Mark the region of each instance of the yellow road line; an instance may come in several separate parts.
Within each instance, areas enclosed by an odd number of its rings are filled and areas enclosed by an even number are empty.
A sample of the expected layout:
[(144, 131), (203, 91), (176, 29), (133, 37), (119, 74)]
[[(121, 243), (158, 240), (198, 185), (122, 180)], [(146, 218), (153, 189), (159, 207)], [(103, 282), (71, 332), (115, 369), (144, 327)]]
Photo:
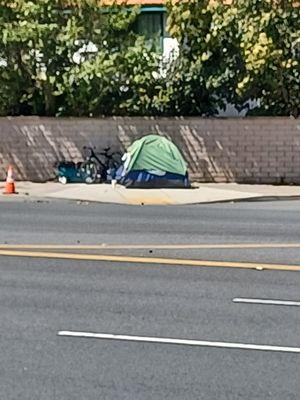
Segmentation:
[(104, 255), (69, 253), (36, 252), (24, 251), (0, 250), (0, 256), (28, 257), (35, 258), (67, 259), (74, 260), (99, 261), (124, 262), (129, 263), (149, 264), (172, 265), (190, 266), (213, 267), (239, 268), (250, 269), (266, 269), (271, 270), (300, 271), (300, 265), (263, 264), (263, 263), (234, 262), (226, 261), (217, 261), (182, 259), (163, 258), (143, 257), (108, 255)]
[(83, 245), (77, 244), (73, 245), (43, 244), (0, 244), (0, 249), (73, 249), (82, 250), (127, 249), (201, 249), (244, 249), (285, 248), (300, 248), (300, 243), (233, 243), (231, 244), (123, 244), (107, 244)]

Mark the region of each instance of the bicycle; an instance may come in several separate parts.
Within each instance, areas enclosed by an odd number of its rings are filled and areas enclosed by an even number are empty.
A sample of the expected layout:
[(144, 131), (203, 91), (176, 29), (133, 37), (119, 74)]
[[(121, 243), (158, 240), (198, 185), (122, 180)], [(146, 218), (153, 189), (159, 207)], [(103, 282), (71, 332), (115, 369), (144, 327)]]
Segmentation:
[[(121, 159), (122, 155), (118, 152), (110, 152), (111, 148), (109, 147), (103, 148), (103, 152), (96, 152), (94, 147), (88, 147), (84, 146), (83, 150), (85, 161), (81, 164), (80, 169), (82, 176), (84, 176), (85, 183), (90, 184), (97, 182), (106, 182), (108, 175), (108, 170), (112, 170), (115, 171), (119, 167), (121, 163)], [(100, 158), (104, 156), (104, 161)]]

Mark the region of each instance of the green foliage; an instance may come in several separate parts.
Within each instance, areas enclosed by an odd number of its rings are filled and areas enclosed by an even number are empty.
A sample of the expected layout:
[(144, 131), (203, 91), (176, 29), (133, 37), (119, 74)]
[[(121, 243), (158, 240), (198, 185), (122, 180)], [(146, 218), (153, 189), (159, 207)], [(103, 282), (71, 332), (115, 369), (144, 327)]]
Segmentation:
[(179, 55), (162, 70), (161, 56), (155, 49), (156, 38), (151, 42), (134, 33), (133, 28), (140, 9), (113, 5), (109, 7), (103, 5), (101, 0), (0, 0), (0, 115), (18, 115), (22, 114), (91, 116), (110, 115), (215, 115), (230, 102), (240, 109), (247, 107), (248, 100), (259, 100), (259, 105), (250, 113), (260, 115), (300, 115), (300, 8), (293, 5), (294, 0), (235, 0), (229, 7), (221, 0), (193, 0), (185, 1), (167, 0), (168, 20), (168, 31), (179, 43)]
[(213, 115), (228, 102), (234, 104), (240, 109), (247, 107), (248, 100), (259, 100), (259, 105), (252, 113), (271, 115), (291, 115), (298, 116), (300, 111), (300, 7), (295, 7), (294, 0), (236, 0), (229, 6), (220, 0), (212, 2), (208, 0), (192, 0), (180, 2), (168, 0), (169, 17), (168, 21), (170, 34), (178, 39), (180, 46), (180, 55), (176, 63), (171, 66), (170, 71), (172, 93), (170, 105), (172, 113), (203, 115)]
[(239, 2), (237, 17), (240, 47), (244, 63), (243, 73), (236, 90), (240, 104), (249, 99), (260, 99), (260, 106), (251, 113), (268, 115), (290, 115), (299, 116), (300, 110), (300, 8), (294, 6), (295, 2), (291, 0), (279, 0), (275, 1), (267, 0), (244, 0)]
[[(0, 0), (0, 114), (23, 114), (56, 115), (68, 114), (78, 115), (124, 113), (148, 112), (150, 102), (148, 98), (155, 86), (151, 72), (158, 69), (158, 57), (149, 45), (132, 33), (131, 27), (140, 11), (136, 8), (130, 9), (113, 5), (109, 8), (99, 5), (99, 0), (63, 1), (56, 0), (14, 1)], [(91, 42), (97, 51), (92, 51)]]
[(60, 114), (88, 115), (92, 116), (99, 115), (147, 115), (154, 112), (151, 100), (154, 94), (159, 88), (155, 88), (156, 83), (152, 74), (158, 67), (158, 56), (154, 51), (150, 51), (142, 39), (138, 39), (125, 49), (117, 52), (111, 52), (105, 49), (100, 50), (92, 59), (88, 59), (80, 64), (74, 66), (63, 75), (64, 84), (61, 86), (61, 90), (64, 94), (65, 102), (60, 108)]
[(217, 113), (218, 108), (224, 108), (227, 101), (232, 101), (234, 96), (232, 89), (237, 83), (242, 62), (240, 52), (238, 52), (237, 29), (235, 22), (236, 8), (224, 6), (223, 1), (195, 0), (180, 2), (169, 0), (168, 5), (169, 16), (168, 21), (168, 29), (171, 35), (179, 41), (180, 53), (178, 59), (170, 68), (172, 93), (171, 112), (176, 114), (180, 113), (196, 115), (213, 115)]

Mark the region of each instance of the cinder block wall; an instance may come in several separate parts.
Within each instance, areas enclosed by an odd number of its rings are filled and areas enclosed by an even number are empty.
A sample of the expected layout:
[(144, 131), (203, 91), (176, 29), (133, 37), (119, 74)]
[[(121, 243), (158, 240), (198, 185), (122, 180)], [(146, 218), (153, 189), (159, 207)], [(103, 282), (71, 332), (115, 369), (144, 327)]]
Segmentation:
[(300, 183), (300, 120), (289, 118), (230, 118), (226, 119), (184, 118), (124, 118), (118, 117), (98, 119), (70, 118), (6, 117), (0, 119), (0, 180), (5, 179), (7, 165), (13, 163), (18, 180), (46, 181), (54, 178), (53, 164), (60, 159), (80, 161), (82, 146), (91, 144), (100, 148), (108, 145), (117, 150), (123, 150), (136, 139), (148, 133), (156, 133), (170, 138), (181, 150), (188, 163), (190, 175), (193, 180), (208, 182), (280, 183)]

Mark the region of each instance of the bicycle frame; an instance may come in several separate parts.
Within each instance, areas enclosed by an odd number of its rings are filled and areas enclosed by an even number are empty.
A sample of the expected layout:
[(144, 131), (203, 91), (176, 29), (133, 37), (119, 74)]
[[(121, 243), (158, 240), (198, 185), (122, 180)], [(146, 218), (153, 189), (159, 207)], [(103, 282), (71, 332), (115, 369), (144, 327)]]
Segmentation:
[[(95, 160), (99, 163), (102, 168), (106, 168), (106, 166), (97, 155), (93, 148), (89, 147), (83, 149), (86, 149), (90, 152), (89, 156), (85, 157), (86, 159), (86, 161), (91, 161)], [(101, 153), (100, 153), (102, 155), (106, 155)]]

